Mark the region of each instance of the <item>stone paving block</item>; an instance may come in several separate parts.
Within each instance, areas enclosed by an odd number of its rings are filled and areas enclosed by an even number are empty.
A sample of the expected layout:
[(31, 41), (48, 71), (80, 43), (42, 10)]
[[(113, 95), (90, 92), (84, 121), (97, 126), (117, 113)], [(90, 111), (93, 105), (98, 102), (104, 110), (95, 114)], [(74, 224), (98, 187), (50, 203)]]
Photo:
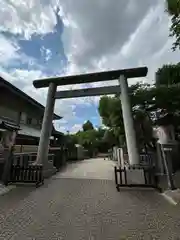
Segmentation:
[[(76, 239), (80, 240), (85, 239), (109, 240), (120, 239), (165, 239), (177, 239), (180, 235), (180, 208), (176, 208), (165, 201), (160, 194), (155, 191), (125, 190), (117, 192), (115, 186), (114, 181), (110, 180), (81, 179), (65, 178), (49, 179), (45, 185), (32, 191), (22, 199), (17, 204), (4, 214), (4, 218), (0, 221), (0, 239), (24, 240), (33, 239), (39, 240), (44, 239), (58, 239), (69, 240)], [(90, 163), (84, 166), (84, 168), (89, 167)], [(1, 208), (1, 200), (0, 202), (0, 210)], [(91, 162), (95, 165), (95, 162)]]
[(132, 170), (127, 169), (127, 180), (129, 184), (144, 184), (145, 182), (144, 177), (144, 173), (142, 169), (138, 169)]
[(93, 237), (96, 239), (120, 239), (121, 235), (127, 238), (137, 239), (141, 234), (147, 240), (150, 236), (157, 237), (171, 237), (171, 234), (177, 236), (180, 232), (176, 225), (174, 225), (172, 219), (176, 222), (180, 220), (172, 207), (163, 200), (160, 195), (153, 191), (148, 191), (144, 192), (138, 191), (132, 191), (130, 192), (124, 191), (120, 193), (116, 192), (113, 181), (98, 180), (66, 179), (60, 179), (51, 181), (50, 185), (39, 189), (31, 193), (32, 194), (22, 201), (20, 206), (6, 216), (3, 224), (0, 228), (0, 237), (6, 239), (17, 239), (21, 240), (32, 239), (58, 239), (89, 239)]

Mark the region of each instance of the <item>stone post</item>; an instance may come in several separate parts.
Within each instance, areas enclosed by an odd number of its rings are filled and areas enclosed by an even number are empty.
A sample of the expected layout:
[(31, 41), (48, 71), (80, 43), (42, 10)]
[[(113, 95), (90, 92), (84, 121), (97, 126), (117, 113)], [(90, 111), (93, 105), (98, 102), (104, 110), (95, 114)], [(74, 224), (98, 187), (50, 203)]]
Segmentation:
[(43, 121), (42, 126), (41, 133), (38, 150), (36, 162), (36, 164), (43, 164), (43, 166), (47, 164), (48, 162), (48, 155), (50, 138), (52, 130), (52, 124), (54, 111), (55, 97), (56, 90), (57, 86), (53, 83), (50, 83), (48, 91), (46, 105), (44, 113)]
[(119, 82), (121, 90), (121, 94), (120, 99), (121, 97), (122, 111), (123, 119), (125, 131), (127, 147), (128, 150), (129, 162), (130, 165), (135, 165), (140, 163), (139, 159), (140, 159), (137, 146), (137, 142), (136, 137), (133, 120), (132, 111), (130, 101), (128, 94), (128, 87), (127, 78), (123, 75), (122, 74), (119, 78)]

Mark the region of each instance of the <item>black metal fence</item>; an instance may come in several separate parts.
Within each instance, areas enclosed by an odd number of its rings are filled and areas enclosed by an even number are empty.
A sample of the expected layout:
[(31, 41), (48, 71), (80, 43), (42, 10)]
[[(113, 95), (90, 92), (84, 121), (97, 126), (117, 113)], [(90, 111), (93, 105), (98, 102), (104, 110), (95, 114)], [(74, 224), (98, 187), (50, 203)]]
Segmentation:
[[(129, 187), (131, 188), (136, 187), (151, 188), (155, 188), (159, 190), (161, 189), (158, 186), (158, 179), (155, 173), (155, 169), (154, 167), (136, 166), (129, 167), (131, 166), (128, 167), (123, 167), (125, 168), (119, 167), (114, 167), (115, 180), (116, 188), (119, 192), (121, 187)], [(131, 176), (130, 176), (132, 172), (128, 171), (131, 170), (135, 172), (135, 170), (141, 170), (143, 173), (144, 182), (140, 183), (134, 183), (130, 180), (129, 180)], [(128, 175), (129, 173), (129, 177)]]

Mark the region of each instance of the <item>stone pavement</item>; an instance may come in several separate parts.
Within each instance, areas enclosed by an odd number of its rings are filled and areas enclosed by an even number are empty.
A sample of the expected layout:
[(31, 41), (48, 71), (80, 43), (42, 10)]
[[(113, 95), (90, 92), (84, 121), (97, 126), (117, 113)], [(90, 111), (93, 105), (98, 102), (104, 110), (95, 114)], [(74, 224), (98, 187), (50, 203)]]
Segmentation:
[(10, 207), (5, 210), (0, 217), (0, 239), (26, 240), (31, 239), (77, 240), (95, 240), (148, 239), (177, 239), (180, 235), (180, 211), (179, 206), (174, 206), (167, 203), (156, 191), (150, 190), (140, 191), (130, 190), (122, 190), (119, 194), (116, 190), (114, 183), (111, 179), (113, 174), (112, 162), (99, 159), (92, 159), (70, 165), (61, 173), (46, 181), (44, 186), (37, 189), (31, 187), (28, 193), (22, 195), (14, 205), (8, 196), (15, 193), (19, 188), (14, 189), (9, 193), (0, 197), (0, 209), (4, 208), (8, 203)]
[(111, 161), (105, 160), (102, 158), (94, 158), (86, 160), (78, 163), (73, 163), (66, 169), (61, 173), (57, 176), (54, 177), (56, 178), (72, 178), (89, 179), (114, 180), (114, 171), (115, 162)]
[(7, 186), (7, 187), (0, 183), (0, 195), (6, 194), (8, 192), (12, 190), (15, 186)]

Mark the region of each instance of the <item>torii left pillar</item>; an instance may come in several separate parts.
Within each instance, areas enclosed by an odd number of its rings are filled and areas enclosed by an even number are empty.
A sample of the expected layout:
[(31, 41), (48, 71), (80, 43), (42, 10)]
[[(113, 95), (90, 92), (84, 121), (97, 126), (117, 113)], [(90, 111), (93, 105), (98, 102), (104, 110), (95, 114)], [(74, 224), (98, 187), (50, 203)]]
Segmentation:
[(41, 132), (38, 150), (36, 162), (36, 164), (43, 164), (43, 168), (44, 166), (45, 168), (48, 163), (48, 158), (49, 146), (52, 129), (52, 124), (54, 111), (55, 99), (55, 95), (57, 87), (54, 83), (50, 83), (48, 90), (46, 105), (44, 114)]

